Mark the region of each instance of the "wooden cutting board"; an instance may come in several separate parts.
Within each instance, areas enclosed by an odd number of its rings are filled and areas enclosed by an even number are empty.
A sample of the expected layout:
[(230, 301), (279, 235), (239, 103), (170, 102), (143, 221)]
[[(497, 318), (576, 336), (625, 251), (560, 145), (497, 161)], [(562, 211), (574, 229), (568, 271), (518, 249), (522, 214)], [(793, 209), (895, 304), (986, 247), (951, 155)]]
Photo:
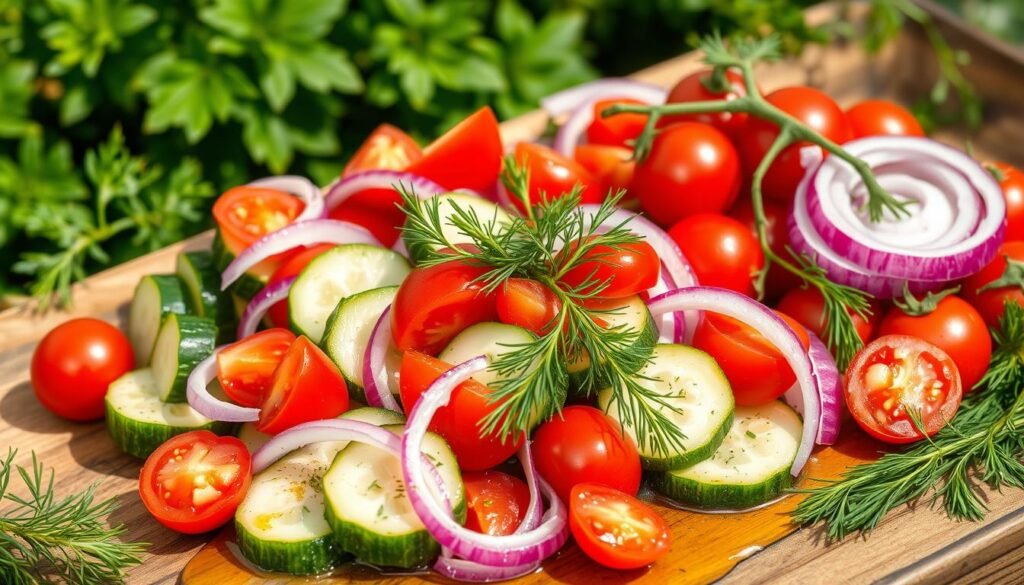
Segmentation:
[[(636, 582), (699, 583), (720, 579), (734, 583), (938, 582), (969, 581), (1020, 582), (1024, 579), (1024, 492), (1010, 490), (1002, 494), (985, 492), (990, 511), (983, 523), (953, 523), (925, 504), (892, 513), (870, 537), (825, 544), (819, 528), (798, 530), (788, 522), (788, 514), (800, 496), (792, 496), (759, 511), (729, 515), (696, 514), (657, 505), (671, 525), (675, 544), (669, 557), (647, 570), (620, 572), (603, 569), (585, 559), (571, 543), (544, 566), (544, 570), (519, 582), (613, 583)], [(75, 309), (69, 313), (34, 314), (11, 309), (0, 314), (0, 451), (9, 446), (19, 449), (18, 463), (26, 464), (33, 449), (45, 464), (56, 467), (58, 492), (73, 493), (98, 480), (100, 497), (116, 497), (122, 506), (110, 520), (128, 526), (127, 539), (151, 543), (143, 564), (130, 572), (131, 583), (185, 583), (189, 585), (231, 585), (263, 582), (298, 583), (310, 580), (263, 574), (250, 569), (231, 552), (232, 529), (214, 536), (184, 537), (164, 529), (149, 517), (138, 498), (135, 486), (140, 462), (118, 452), (101, 423), (77, 424), (59, 420), (38, 406), (28, 381), (28, 365), (34, 345), (52, 326), (73, 316), (99, 316), (121, 325), (134, 285), (143, 274), (173, 271), (174, 256), (182, 249), (209, 246), (209, 233), (96, 275), (75, 287)], [(766, 90), (794, 83), (821, 86), (844, 106), (868, 96), (922, 96), (934, 78), (935, 62), (917, 30), (908, 30), (884, 54), (868, 58), (856, 47), (812, 48), (798, 60), (763, 67), (759, 83)], [(949, 29), (950, 38), (971, 52), (973, 60), (969, 74), (988, 99), (987, 125), (970, 140), (979, 157), (1003, 159), (1019, 165), (1024, 163), (1024, 81), (1024, 65), (1001, 47), (975, 38), (968, 31)], [(874, 457), (879, 447), (854, 428), (846, 428), (838, 445), (818, 451), (808, 468), (808, 477), (833, 478), (850, 464)], [(666, 86), (699, 66), (699, 56), (686, 55), (636, 74), (641, 79)], [(502, 132), (507, 142), (533, 138), (545, 130), (546, 117), (538, 112), (504, 123)], [(384, 581), (379, 572), (347, 569), (325, 582)], [(837, 9), (829, 4), (808, 12), (812, 23), (834, 18)], [(388, 576), (388, 583), (440, 581), (435, 575)], [(950, 131), (937, 137), (953, 144), (964, 145), (965, 135)], [(864, 12), (856, 6), (848, 18), (855, 20)]]

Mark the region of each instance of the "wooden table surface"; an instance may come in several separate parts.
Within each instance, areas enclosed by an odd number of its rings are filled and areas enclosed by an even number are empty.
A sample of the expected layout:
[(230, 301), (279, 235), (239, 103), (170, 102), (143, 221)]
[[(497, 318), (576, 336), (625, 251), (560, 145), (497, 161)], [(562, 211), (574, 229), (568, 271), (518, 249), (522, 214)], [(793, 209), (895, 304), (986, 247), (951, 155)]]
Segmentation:
[[(800, 529), (776, 542), (765, 540), (764, 550), (745, 559), (754, 549), (728, 559), (719, 573), (702, 570), (706, 563), (722, 563), (722, 559), (705, 559), (689, 553), (696, 550), (704, 534), (696, 522), (678, 520), (673, 525), (675, 547), (670, 558), (650, 572), (619, 573), (597, 570), (571, 546), (550, 569), (530, 579), (534, 582), (554, 580), (567, 583), (658, 582), (682, 583), (707, 581), (720, 576), (725, 583), (950, 582), (996, 582), (1024, 582), (1024, 493), (1011, 489), (1002, 494), (986, 493), (990, 511), (984, 523), (953, 523), (925, 504), (891, 514), (868, 539), (854, 537), (826, 546), (819, 529)], [(57, 469), (57, 491), (72, 493), (100, 480), (100, 497), (116, 497), (121, 505), (110, 521), (127, 525), (127, 539), (151, 543), (142, 565), (131, 570), (130, 583), (174, 583), (210, 536), (184, 537), (164, 529), (148, 516), (138, 499), (136, 488), (139, 461), (117, 452), (102, 423), (78, 424), (60, 420), (43, 409), (33, 396), (28, 379), (28, 366), (35, 343), (54, 325), (73, 316), (98, 316), (121, 325), (133, 287), (142, 274), (173, 271), (174, 257), (181, 248), (202, 248), (209, 245), (209, 233), (101, 273), (75, 287), (73, 311), (40, 315), (14, 309), (0, 313), (0, 451), (9, 446), (19, 449), (18, 463), (26, 464), (33, 449), (44, 463)], [(908, 32), (882, 55), (866, 58), (857, 47), (811, 48), (800, 60), (771, 65), (761, 70), (763, 89), (801, 83), (823, 87), (844, 106), (869, 95), (919, 95), (934, 75), (934, 63), (917, 33)], [(955, 30), (950, 38), (968, 44), (974, 59), (970, 73), (989, 101), (985, 127), (970, 140), (979, 156), (1024, 164), (1024, 111), (1024, 66)], [(246, 573), (210, 571), (218, 547), (209, 547), (189, 566), (187, 583), (215, 583), (219, 585), (263, 581)], [(637, 74), (638, 78), (665, 85), (698, 67), (698, 56), (686, 55)], [(546, 117), (536, 112), (502, 125), (506, 142), (534, 137), (544, 129)], [(834, 14), (833, 6), (812, 10), (810, 19), (819, 21)], [(963, 146), (965, 137), (954, 132), (937, 137)], [(784, 524), (783, 510), (791, 505), (783, 502), (774, 514)], [(735, 531), (746, 530), (740, 517), (734, 517)], [(377, 575), (366, 575), (359, 580), (377, 580)]]

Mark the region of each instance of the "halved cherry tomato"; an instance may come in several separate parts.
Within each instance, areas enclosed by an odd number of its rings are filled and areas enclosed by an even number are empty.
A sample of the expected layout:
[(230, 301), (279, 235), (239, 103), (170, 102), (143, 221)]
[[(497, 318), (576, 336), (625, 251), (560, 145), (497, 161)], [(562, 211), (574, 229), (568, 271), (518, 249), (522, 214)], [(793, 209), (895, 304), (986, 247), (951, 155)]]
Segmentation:
[(244, 498), (252, 478), (250, 454), (244, 444), (235, 437), (220, 437), (207, 430), (185, 432), (167, 440), (148, 457), (142, 468), (139, 481), (140, 498), (151, 515), (167, 528), (186, 534), (198, 534), (208, 532), (223, 525), (233, 518), (235, 511)]
[(904, 136), (925, 136), (924, 130), (913, 114), (898, 104), (887, 100), (872, 99), (859, 102), (845, 112), (854, 138), (889, 135)]
[(434, 181), (447, 189), (468, 189), (485, 193), (494, 187), (501, 169), (503, 149), (498, 122), (492, 110), (485, 106), (462, 121), (424, 149), (423, 157), (409, 165), (406, 171)]
[[(213, 207), (213, 214), (226, 248), (236, 255), (263, 236), (289, 225), (304, 209), (304, 202), (284, 191), (260, 187), (240, 186), (228, 190), (217, 199)], [(267, 259), (250, 272), (268, 276), (286, 257), (288, 253), (282, 253)]]
[[(1024, 307), (1024, 273), (1015, 277), (1012, 271), (1007, 275), (1008, 260), (1024, 264), (1024, 241), (1007, 241), (1001, 245), (995, 257), (991, 262), (980, 271), (966, 279), (963, 284), (963, 296), (981, 315), (989, 327), (998, 327), (1000, 318), (1004, 312), (1005, 303), (1012, 301)], [(993, 283), (1001, 279), (1000, 287), (987, 288)]]
[(873, 341), (858, 352), (847, 369), (844, 388), (847, 406), (857, 422), (870, 436), (892, 443), (908, 443), (924, 438), (907, 409), (913, 409), (928, 436), (935, 434), (953, 418), (961, 402), (962, 388), (959, 373), (952, 359), (938, 347), (918, 338), (905, 335), (885, 335)]
[[(505, 461), (516, 451), (524, 438), (520, 436), (516, 441), (509, 437), (504, 442), (496, 432), (481, 438), (479, 423), (496, 408), (497, 404), (491, 404), (491, 389), (471, 379), (458, 386), (453, 392), (447, 405), (438, 410), (428, 428), (445, 438), (456, 457), (461, 469), (472, 470), (488, 469)], [(416, 351), (406, 351), (403, 356), (399, 377), (401, 401), (406, 412), (411, 412), (419, 398), (435, 380), (452, 367), (449, 363)]]
[[(694, 334), (693, 345), (711, 355), (718, 363), (731, 385), (737, 405), (755, 405), (764, 404), (780, 397), (795, 381), (795, 375), (782, 353), (760, 333), (729, 317), (706, 311)], [(805, 349), (809, 348), (809, 339), (803, 327), (789, 316), (777, 311), (777, 315), (793, 329)]]
[[(612, 190), (627, 190), (633, 175), (636, 163), (632, 158), (632, 150), (622, 147), (593, 144), (586, 144), (576, 147), (573, 158), (606, 187)], [(626, 200), (631, 198), (627, 192)]]
[(757, 237), (744, 224), (730, 217), (716, 213), (700, 213), (684, 218), (667, 232), (680, 248), (701, 285), (722, 287), (754, 297), (754, 277), (764, 266), (764, 255)]
[(403, 351), (412, 349), (435, 355), (465, 328), (479, 322), (497, 320), (497, 315), (494, 293), (483, 293), (484, 284), (476, 280), (488, 271), (487, 267), (473, 265), (461, 260), (454, 260), (440, 264), (412, 270), (400, 286), (393, 303), (391, 312), (393, 340), (398, 348)]
[[(767, 242), (770, 249), (781, 257), (793, 259), (789, 249), (788, 219), (790, 212), (786, 206), (770, 201), (763, 201), (763, 209), (765, 214), (767, 233)], [(769, 270), (765, 284), (765, 299), (777, 299), (786, 292), (802, 285), (802, 279), (773, 262)], [(757, 239), (757, 226), (750, 198), (742, 198), (729, 214), (747, 226)]]
[(604, 117), (603, 112), (612, 105), (621, 104), (644, 105), (645, 102), (629, 98), (600, 99), (593, 104), (593, 120), (586, 130), (587, 142), (591, 144), (626, 147), (641, 134), (649, 116), (644, 114), (632, 113), (621, 113), (614, 116)]
[[(335, 247), (335, 244), (318, 244), (294, 253), (277, 268), (269, 279), (268, 284), (273, 284), (299, 274), (314, 258)], [(267, 315), (271, 323), (277, 327), (289, 328), (289, 312), (287, 300), (282, 300), (275, 304), (268, 310)]]
[(400, 129), (386, 123), (378, 126), (364, 141), (345, 167), (343, 176), (348, 176), (357, 172), (369, 170), (391, 170), (400, 171), (405, 169), (413, 162), (422, 158), (423, 154), (419, 146), (414, 139)]
[(561, 302), (553, 291), (538, 281), (520, 278), (509, 278), (496, 290), (496, 308), (499, 320), (506, 323), (522, 327), (538, 335), (544, 335), (549, 329), (553, 320), (561, 308)]
[[(582, 190), (581, 195), (581, 203), (599, 203), (604, 200), (605, 192), (602, 183), (580, 164), (564, 156), (547, 146), (525, 142), (521, 142), (516, 145), (514, 157), (517, 164), (526, 168), (529, 175), (529, 196), (531, 205), (566, 196), (579, 184)], [(521, 212), (525, 212), (525, 204), (517, 197), (512, 197), (513, 202)]]
[(271, 385), (263, 400), (257, 430), (269, 434), (276, 434), (301, 423), (326, 418), (333, 418), (345, 412), (349, 406), (349, 396), (345, 380), (337, 367), (323, 351), (304, 336), (299, 336), (291, 345), (274, 373)]
[[(778, 310), (786, 314), (805, 327), (821, 339), (824, 339), (824, 334), (827, 323), (826, 319), (824, 298), (820, 291), (816, 288), (809, 286), (805, 288), (796, 288), (791, 290), (784, 295), (777, 306)], [(872, 298), (869, 302), (869, 312), (867, 319), (847, 308), (847, 312), (851, 315), (854, 326), (862, 342), (866, 344), (873, 338), (875, 330), (882, 317), (881, 308), (881, 303)]]
[[(644, 240), (615, 247), (604, 245), (596, 245), (586, 253), (578, 264), (559, 279), (561, 283), (573, 288), (581, 287), (584, 292), (596, 291), (600, 283), (607, 283), (597, 295), (602, 298), (623, 298), (643, 292), (657, 284), (660, 273), (661, 262), (653, 247)], [(575, 250), (575, 242), (570, 246)], [(589, 282), (593, 285), (581, 286)]]
[(647, 566), (665, 556), (671, 548), (671, 535), (668, 525), (654, 509), (632, 496), (615, 489), (593, 483), (580, 483), (573, 488), (569, 502), (569, 519), (570, 529), (577, 544), (588, 557), (600, 564), (615, 569), (632, 569)]
[(995, 162), (984, 165), (996, 175), (1003, 193), (1007, 211), (1007, 223), (1005, 235), (1005, 241), (1024, 240), (1024, 171), (1003, 162)]
[(218, 351), (216, 356), (217, 378), (226, 395), (237, 404), (249, 407), (258, 407), (269, 389), (275, 372), (289, 348), (295, 340), (295, 335), (289, 329), (275, 328), (262, 331), (234, 343)]
[[(747, 95), (743, 77), (740, 73), (729, 69), (725, 73), (728, 89), (724, 94), (710, 91), (706, 84), (710, 82), (712, 70), (703, 70), (691, 74), (681, 79), (668, 93), (667, 104), (719, 100), (730, 101)], [(683, 121), (693, 121), (711, 125), (731, 137), (736, 137), (743, 130), (748, 118), (748, 113), (739, 113), (722, 112), (711, 114), (673, 115), (662, 117), (659, 121), (659, 128)]]
[(465, 527), (484, 534), (499, 536), (512, 534), (524, 519), (530, 500), (529, 487), (520, 479), (502, 472), (493, 470), (484, 471), (467, 471), (462, 474), (468, 507), (468, 512)]

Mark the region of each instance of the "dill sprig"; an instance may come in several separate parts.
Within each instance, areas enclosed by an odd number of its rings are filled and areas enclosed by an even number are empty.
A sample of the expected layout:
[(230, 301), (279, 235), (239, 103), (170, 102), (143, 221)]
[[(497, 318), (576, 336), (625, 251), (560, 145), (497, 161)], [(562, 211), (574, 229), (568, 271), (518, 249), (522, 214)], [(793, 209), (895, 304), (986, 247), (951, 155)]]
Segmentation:
[[(96, 483), (82, 492), (58, 500), (54, 493), (54, 473), (51, 468), (47, 474), (33, 451), (31, 469), (13, 465), (16, 452), (12, 448), (0, 463), (0, 503), (9, 502), (14, 506), (0, 511), (0, 582), (10, 585), (26, 585), (40, 583), (62, 583), (85, 585), (124, 582), (126, 569), (141, 562), (138, 555), (145, 549), (143, 544), (121, 542), (119, 538), (124, 534), (124, 526), (108, 527), (105, 520), (118, 503), (112, 498), (99, 503), (94, 502)], [(8, 492), (9, 482), (15, 469), (28, 491), (28, 498)]]
[(986, 506), (978, 487), (984, 483), (996, 490), (1004, 486), (1024, 488), (1024, 466), (1018, 457), (1024, 448), (1024, 329), (1024, 309), (1011, 301), (1006, 305), (999, 329), (993, 331), (997, 347), (979, 389), (965, 398), (954, 420), (932, 437), (904, 451), (886, 454), (876, 461), (851, 467), (837, 480), (816, 488), (800, 491), (809, 495), (793, 511), (794, 522), (801, 524), (826, 523), (828, 536), (836, 540), (856, 531), (866, 532), (876, 527), (889, 511), (902, 505), (915, 502), (930, 492), (932, 504), (940, 501), (950, 518), (976, 521), (984, 517)]

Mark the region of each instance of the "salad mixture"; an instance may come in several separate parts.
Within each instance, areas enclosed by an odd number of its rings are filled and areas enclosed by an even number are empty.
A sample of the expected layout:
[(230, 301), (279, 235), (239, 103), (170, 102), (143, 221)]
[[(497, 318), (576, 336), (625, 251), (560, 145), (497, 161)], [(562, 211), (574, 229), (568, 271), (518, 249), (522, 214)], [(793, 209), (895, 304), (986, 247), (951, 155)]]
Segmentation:
[[(69, 419), (104, 417), (119, 448), (144, 460), (139, 494), (148, 511), (170, 530), (200, 534), (233, 522), (242, 556), (261, 569), (300, 575), (323, 573), (349, 560), (385, 567), (425, 567), (461, 581), (495, 581), (531, 573), (572, 538), (587, 556), (608, 568), (631, 569), (654, 563), (671, 549), (671, 532), (657, 510), (637, 495), (703, 511), (742, 510), (770, 503), (795, 488), (815, 447), (835, 443), (844, 419), (892, 446), (893, 457), (930, 452), (998, 408), (982, 399), (1024, 370), (1011, 349), (1024, 335), (1024, 174), (1004, 164), (987, 169), (965, 153), (927, 138), (913, 116), (894, 102), (867, 100), (844, 110), (825, 94), (810, 87), (760, 88), (752, 66), (774, 54), (772, 41), (727, 46), (712, 38), (704, 46), (708, 68), (686, 76), (670, 90), (628, 80), (601, 80), (551, 96), (543, 104), (558, 130), (540, 142), (503, 143), (495, 115), (484, 107), (424, 148), (396, 127), (382, 125), (368, 138), (337, 181), (322, 190), (300, 176), (271, 177), (230, 189), (214, 205), (217, 232), (212, 250), (181, 252), (174, 274), (146, 275), (135, 288), (126, 335), (95, 321), (71, 321), (47, 335), (32, 363), (35, 391), (46, 406)], [(848, 522), (857, 511), (856, 476), (813, 491), (797, 512), (798, 521)], [(899, 494), (854, 528), (869, 529), (888, 509), (910, 499)]]

